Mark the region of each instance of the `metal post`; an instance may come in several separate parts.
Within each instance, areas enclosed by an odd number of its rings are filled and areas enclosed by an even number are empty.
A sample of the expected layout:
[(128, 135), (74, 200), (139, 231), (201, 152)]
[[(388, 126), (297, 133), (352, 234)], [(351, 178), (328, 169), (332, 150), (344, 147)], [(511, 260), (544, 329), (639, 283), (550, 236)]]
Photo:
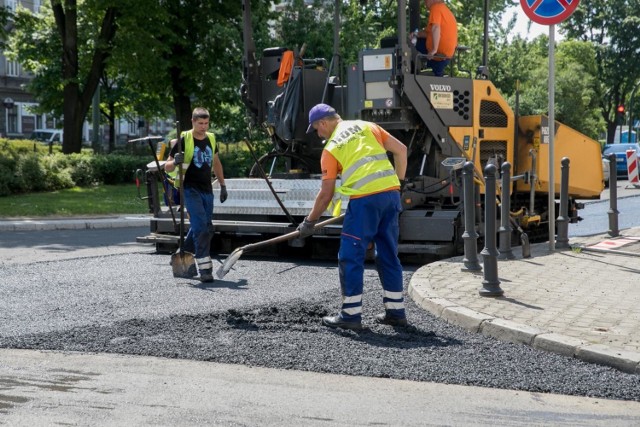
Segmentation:
[(608, 232), (609, 236), (614, 237), (619, 236), (618, 217), (619, 212), (617, 208), (617, 184), (616, 161), (616, 157), (613, 153), (608, 156), (610, 163), (609, 189), (610, 195), (610, 208), (607, 213), (609, 218), (609, 228)]
[(464, 242), (464, 255), (462, 271), (480, 271), (481, 267), (478, 260), (477, 251), (477, 241), (478, 235), (475, 229), (475, 189), (473, 173), (475, 165), (471, 162), (466, 162), (463, 167), (462, 176), (463, 176), (464, 212), (465, 231), (462, 235)]
[(557, 228), (556, 247), (564, 249), (570, 248), (568, 236), (568, 230), (569, 220), (568, 216), (569, 190), (569, 169), (570, 159), (564, 156), (561, 161), (561, 176), (560, 199), (559, 215), (556, 221), (557, 223)]
[(485, 246), (481, 253), (483, 255), (484, 275), (483, 286), (479, 291), (480, 296), (501, 296), (504, 292), (500, 287), (500, 282), (498, 278), (497, 258), (499, 253), (496, 247), (496, 173), (497, 169), (495, 165), (489, 164), (484, 168), (485, 174), (485, 233), (484, 238), (485, 242)]
[(512, 232), (510, 220), (510, 206), (511, 170), (511, 164), (508, 162), (504, 162), (501, 167), (502, 172), (501, 187), (502, 185), (501, 198), (501, 221), (498, 233), (500, 238), (499, 241), (499, 259), (504, 260), (515, 259), (511, 245), (511, 240)]
[(549, 71), (548, 94), (549, 107), (548, 116), (549, 143), (548, 146), (548, 184), (549, 188), (548, 192), (549, 232), (549, 250), (552, 251), (555, 249), (555, 193), (555, 179), (554, 175), (555, 169), (555, 162), (554, 158), (555, 154), (555, 98), (555, 25), (549, 25)]
[(529, 211), (530, 215), (535, 215), (535, 188), (537, 180), (537, 172), (536, 166), (537, 168), (536, 161), (537, 157), (536, 152), (533, 148), (529, 150), (529, 155), (531, 158), (531, 172), (529, 176), (530, 189), (529, 200)]
[[(640, 83), (639, 81), (634, 87), (631, 93), (631, 95), (629, 99), (629, 106), (628, 110), (629, 114), (628, 126), (629, 134), (629, 138), (631, 138), (633, 134), (633, 99)], [(629, 142), (637, 142), (639, 141), (637, 133), (636, 136), (634, 140), (629, 139), (628, 143)]]
[(92, 146), (94, 153), (103, 152), (100, 142), (99, 134), (100, 128), (100, 85), (98, 85), (95, 90), (92, 102), (92, 126), (93, 132), (92, 141)]

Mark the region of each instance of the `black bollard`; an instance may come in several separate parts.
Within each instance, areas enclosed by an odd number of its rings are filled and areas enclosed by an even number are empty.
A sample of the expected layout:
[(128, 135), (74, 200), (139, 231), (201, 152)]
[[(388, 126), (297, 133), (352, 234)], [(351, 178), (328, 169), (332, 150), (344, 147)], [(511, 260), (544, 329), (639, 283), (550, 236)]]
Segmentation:
[(569, 220), (568, 216), (569, 184), (569, 170), (570, 158), (564, 157), (561, 161), (561, 176), (560, 199), (559, 215), (556, 221), (557, 227), (556, 248), (563, 249), (570, 248), (568, 236), (568, 230)]
[(483, 257), (484, 273), (483, 287), (479, 291), (480, 296), (501, 296), (504, 292), (500, 287), (500, 282), (498, 277), (497, 258), (499, 254), (496, 245), (496, 223), (497, 219), (496, 212), (496, 165), (489, 164), (484, 168), (485, 174), (485, 246), (481, 253)]
[(616, 237), (619, 236), (618, 216), (619, 212), (617, 208), (617, 184), (616, 161), (616, 157), (613, 153), (608, 156), (610, 163), (609, 174), (610, 172), (609, 182), (610, 204), (610, 209), (608, 210), (609, 226), (608, 234), (612, 237)]
[(508, 162), (504, 162), (501, 167), (502, 174), (501, 183), (502, 188), (501, 197), (501, 223), (498, 231), (499, 237), (499, 254), (498, 259), (503, 260), (515, 259), (511, 245), (511, 240), (512, 232), (510, 218), (510, 208), (511, 164)]
[(462, 271), (480, 271), (481, 269), (477, 254), (477, 241), (478, 235), (475, 229), (475, 201), (474, 168), (473, 162), (466, 162), (463, 168), (462, 174), (463, 178), (463, 189), (464, 199), (463, 199), (465, 231), (462, 235), (464, 242), (464, 255)]

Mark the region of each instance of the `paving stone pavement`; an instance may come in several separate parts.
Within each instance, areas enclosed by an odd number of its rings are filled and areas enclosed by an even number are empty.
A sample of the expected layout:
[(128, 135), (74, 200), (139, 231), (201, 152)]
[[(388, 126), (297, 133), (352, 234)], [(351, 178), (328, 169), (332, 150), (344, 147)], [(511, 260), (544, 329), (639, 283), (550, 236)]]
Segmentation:
[[(519, 247), (512, 248), (516, 259), (498, 261), (498, 274), (499, 286), (505, 293), (499, 297), (480, 296), (479, 290), (483, 288), (484, 272), (463, 271), (463, 256), (425, 265), (413, 274), (409, 287), (409, 294), (416, 303), (435, 315), (469, 330), (513, 342), (523, 343), (544, 350), (555, 352), (587, 361), (611, 366), (627, 372), (640, 373), (640, 236), (640, 228), (622, 230), (619, 237), (613, 238), (605, 234), (593, 236), (572, 238), (569, 243), (572, 249), (550, 251), (549, 243), (531, 245), (532, 258), (523, 259)], [(483, 265), (482, 255), (479, 263)]]

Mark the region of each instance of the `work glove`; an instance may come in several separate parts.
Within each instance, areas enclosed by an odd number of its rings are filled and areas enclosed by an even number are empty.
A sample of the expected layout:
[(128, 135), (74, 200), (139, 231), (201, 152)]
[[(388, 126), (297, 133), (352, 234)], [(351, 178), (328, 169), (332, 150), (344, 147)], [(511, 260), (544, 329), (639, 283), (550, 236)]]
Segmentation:
[(174, 157), (174, 165), (177, 166), (183, 163), (184, 159), (184, 153), (182, 152), (178, 153), (177, 152), (175, 156)]
[(300, 234), (299, 237), (301, 238), (305, 238), (310, 236), (314, 234), (315, 230), (315, 225), (317, 224), (318, 220), (313, 221), (307, 220), (309, 219), (305, 217), (304, 221), (297, 227), (297, 232), (298, 230)]
[(228, 195), (226, 187), (226, 185), (220, 185), (220, 203), (224, 203), (227, 199)]

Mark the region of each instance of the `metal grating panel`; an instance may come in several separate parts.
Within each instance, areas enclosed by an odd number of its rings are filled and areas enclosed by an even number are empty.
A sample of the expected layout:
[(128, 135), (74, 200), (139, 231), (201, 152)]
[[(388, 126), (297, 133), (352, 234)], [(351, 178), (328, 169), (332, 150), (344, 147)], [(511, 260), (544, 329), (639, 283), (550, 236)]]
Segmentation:
[(482, 140), (484, 141), (480, 141), (480, 157), (481, 165), (486, 166), (489, 159), (498, 157), (504, 162), (507, 158), (507, 141), (501, 140), (503, 141)]
[(488, 127), (501, 128), (507, 127), (508, 122), (506, 113), (504, 111), (497, 102), (482, 100), (480, 106), (480, 127)]
[[(265, 181), (261, 179), (240, 178), (225, 180), (229, 196), (224, 204), (219, 203), (219, 186), (217, 182), (213, 186), (215, 203), (214, 212), (218, 214), (243, 216), (241, 215), (282, 215), (282, 210)], [(321, 186), (321, 179), (273, 179), (269, 181), (287, 209), (293, 215), (307, 215), (313, 207), (316, 196)], [(343, 201), (343, 211), (347, 206), (349, 201)]]

